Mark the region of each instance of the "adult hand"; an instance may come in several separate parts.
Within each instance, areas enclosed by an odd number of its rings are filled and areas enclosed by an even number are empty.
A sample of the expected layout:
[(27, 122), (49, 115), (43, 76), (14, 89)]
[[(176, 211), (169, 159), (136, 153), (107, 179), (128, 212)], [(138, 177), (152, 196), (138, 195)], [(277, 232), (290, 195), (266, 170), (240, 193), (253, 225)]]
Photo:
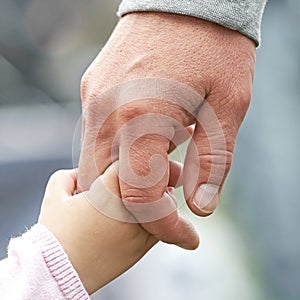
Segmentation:
[[(120, 188), (123, 201), (131, 212), (136, 215), (135, 208), (127, 203), (153, 203), (163, 198), (169, 181), (169, 168), (158, 168), (161, 164), (167, 166), (170, 141), (184, 127), (197, 124), (187, 152), (183, 174), (184, 191), (188, 206), (197, 215), (206, 216), (212, 213), (216, 208), (222, 187), (230, 168), (237, 134), (250, 103), (255, 61), (255, 45), (253, 41), (237, 32), (207, 21), (191, 17), (164, 13), (139, 12), (126, 15), (120, 21), (108, 42), (83, 76), (81, 88), (83, 108), (83, 129), (82, 150), (79, 168), (79, 184), (81, 189), (88, 189), (93, 179), (103, 172), (112, 161), (120, 159)], [(116, 90), (109, 102), (100, 95), (121, 83), (146, 78), (162, 78), (178, 82), (192, 88), (205, 99), (205, 105), (200, 101), (192, 103), (193, 115), (183, 107), (182, 103), (162, 97), (158, 100), (150, 97), (122, 104), (122, 96), (126, 97), (126, 91)], [(197, 247), (198, 241), (191, 228), (175, 211), (161, 219), (143, 222), (143, 218), (136, 217), (144, 228), (160, 240), (190, 249)], [(104, 115), (103, 111), (110, 115), (103, 121), (101, 128), (97, 128), (97, 119)], [(205, 108), (211, 108), (218, 121), (218, 127), (209, 117), (209, 111)], [(119, 136), (117, 132), (127, 123), (131, 124)], [(137, 178), (131, 178), (132, 174), (129, 169), (133, 170)], [(208, 125), (204, 129), (201, 119)], [(224, 139), (225, 143), (218, 143), (220, 139)], [(136, 117), (145, 115), (148, 116), (140, 119)], [(153, 129), (152, 133), (148, 131), (149, 127)], [(218, 145), (212, 150), (212, 144)], [(142, 182), (151, 182), (144, 186)], [(158, 169), (163, 172), (154, 173)], [(144, 129), (146, 134), (141, 134)]]

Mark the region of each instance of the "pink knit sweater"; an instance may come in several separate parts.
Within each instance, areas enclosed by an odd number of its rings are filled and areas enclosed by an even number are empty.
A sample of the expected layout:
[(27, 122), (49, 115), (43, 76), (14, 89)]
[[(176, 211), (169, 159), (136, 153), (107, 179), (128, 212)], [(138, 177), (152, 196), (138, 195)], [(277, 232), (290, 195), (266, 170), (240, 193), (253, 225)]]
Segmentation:
[(11, 240), (8, 249), (8, 257), (0, 262), (0, 300), (61, 300), (65, 299), (84, 300), (90, 299), (69, 259), (59, 242), (47, 228), (39, 224), (34, 226), (20, 237)]

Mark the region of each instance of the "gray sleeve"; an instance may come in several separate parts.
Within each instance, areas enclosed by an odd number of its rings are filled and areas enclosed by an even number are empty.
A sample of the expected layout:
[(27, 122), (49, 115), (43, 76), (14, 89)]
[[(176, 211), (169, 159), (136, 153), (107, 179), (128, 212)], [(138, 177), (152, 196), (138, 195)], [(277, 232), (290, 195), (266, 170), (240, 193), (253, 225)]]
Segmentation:
[(261, 22), (263, 13), (267, 0), (123, 0), (119, 8), (118, 15), (122, 16), (129, 12), (142, 11), (157, 11), (174, 13), (192, 16), (214, 22), (234, 30), (238, 31), (254, 40), (257, 46), (259, 45), (261, 37)]

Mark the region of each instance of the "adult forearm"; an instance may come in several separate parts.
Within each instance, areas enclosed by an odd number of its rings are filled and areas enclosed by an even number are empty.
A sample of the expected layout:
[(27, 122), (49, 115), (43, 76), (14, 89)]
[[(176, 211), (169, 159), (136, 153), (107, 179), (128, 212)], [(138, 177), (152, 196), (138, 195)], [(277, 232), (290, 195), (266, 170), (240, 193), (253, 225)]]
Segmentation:
[(257, 46), (260, 42), (261, 30), (261, 22), (263, 13), (267, 0), (123, 0), (120, 6), (118, 14), (122, 16), (128, 13), (136, 11), (157, 11), (174, 13), (193, 16), (199, 18), (211, 21), (240, 32), (254, 40)]

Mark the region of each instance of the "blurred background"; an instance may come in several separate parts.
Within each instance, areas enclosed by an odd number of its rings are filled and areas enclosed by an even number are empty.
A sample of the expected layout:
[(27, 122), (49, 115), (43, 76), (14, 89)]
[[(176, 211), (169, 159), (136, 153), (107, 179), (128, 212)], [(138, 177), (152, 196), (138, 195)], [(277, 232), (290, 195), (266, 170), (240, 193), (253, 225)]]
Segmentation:
[[(202, 238), (202, 246), (196, 252), (187, 252), (172, 246), (160, 244), (132, 269), (94, 295), (92, 299), (120, 300), (147, 299), (208, 299), (213, 300), (256, 299), (289, 300), (300, 299), (300, 199), (298, 191), (300, 175), (299, 140), (300, 92), (300, 5), (298, 0), (269, 0), (263, 23), (263, 42), (257, 53), (257, 65), (252, 105), (240, 132), (233, 167), (226, 184), (220, 207), (212, 217), (202, 219), (189, 216), (198, 228)], [(80, 115), (79, 82), (85, 69), (102, 48), (117, 22), (116, 10), (119, 4), (117, 0), (104, 1), (96, 0), (83, 1), (71, 0), (1, 0), (0, 5), (0, 258), (5, 258), (7, 244), (11, 236), (17, 235), (36, 222), (44, 188), (50, 174), (58, 168), (72, 168), (72, 142), (74, 130)]]

